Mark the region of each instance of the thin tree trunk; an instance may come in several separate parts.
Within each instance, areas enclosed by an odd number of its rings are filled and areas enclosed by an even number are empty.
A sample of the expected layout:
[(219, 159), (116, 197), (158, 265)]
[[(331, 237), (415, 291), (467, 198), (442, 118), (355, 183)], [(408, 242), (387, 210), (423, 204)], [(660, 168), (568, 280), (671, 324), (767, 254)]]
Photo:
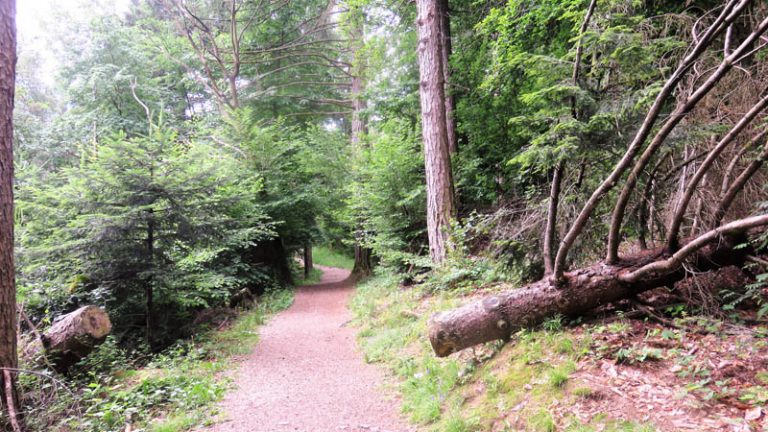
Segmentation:
[(715, 212), (714, 217), (713, 226), (719, 226), (739, 192), (742, 191), (746, 184), (763, 165), (768, 158), (768, 142), (766, 142), (763, 149), (756, 159), (751, 162), (734, 181), (732, 185), (725, 192)]
[[(14, 215), (13, 192), (14, 173), (13, 144), (13, 113), (15, 85), (16, 47), (16, 28), (15, 24), (16, 8), (15, 0), (0, 0), (0, 368), (18, 368), (17, 347), (17, 315), (14, 258)], [(12, 407), (19, 407), (14, 374), (4, 373), (0, 387), (0, 397), (13, 425), (20, 420), (13, 417), (19, 412)]]
[(720, 155), (733, 141), (768, 105), (768, 95), (753, 106), (748, 113), (743, 116), (732, 128), (709, 152), (707, 156), (691, 179), (685, 190), (681, 200), (678, 203), (667, 234), (667, 247), (672, 251), (677, 250), (679, 232), (687, 209), (690, 201), (697, 189), (699, 184), (704, 178), (716, 160)]
[[(649, 175), (643, 191), (641, 200), (638, 206), (637, 216), (638, 222), (638, 240), (642, 250), (648, 250), (648, 245), (646, 235), (649, 234), (651, 242), (653, 242), (653, 224), (652, 219), (654, 215), (654, 206), (653, 193), (656, 175), (667, 158), (670, 154), (664, 154), (659, 160), (651, 171)], [(647, 223), (650, 219), (651, 223)]]
[[(621, 159), (614, 169), (593, 192), (583, 207), (560, 243), (555, 261), (554, 272), (554, 280), (559, 281), (567, 265), (567, 261), (570, 250), (586, 226), (594, 211), (600, 202), (609, 191), (613, 189), (625, 172), (630, 168), (635, 157), (650, 134), (667, 100), (679, 83), (693, 66), (696, 60), (705, 52), (712, 40), (724, 31), (724, 26), (733, 21), (749, 2), (738, 4), (732, 0), (723, 7), (722, 11), (681, 62), (675, 71), (665, 83), (648, 112), (641, 126)], [(609, 255), (612, 249), (609, 245)]]
[[(559, 198), (564, 167), (564, 160), (560, 160), (555, 168), (550, 192), (549, 203), (544, 239), (544, 244), (543, 255), (546, 275), (552, 274), (554, 270), (554, 253), (555, 234), (557, 225)], [(576, 47), (576, 51), (572, 75), (572, 85), (579, 88), (580, 69), (583, 52), (583, 37), (588, 27), (596, 7), (597, 0), (591, 0), (579, 31), (579, 35)], [(575, 96), (570, 99), (572, 116), (576, 120), (579, 116), (576, 98)]]
[(559, 202), (559, 198), (564, 167), (564, 161), (560, 160), (555, 168), (551, 186), (545, 231), (543, 249), (543, 255), (545, 270), (545, 274), (549, 275), (553, 272), (554, 262), (555, 235), (557, 222), (557, 217)]
[(304, 275), (305, 279), (308, 278), (313, 268), (313, 262), (312, 247), (311, 243), (306, 242), (304, 246), (303, 251)]
[(442, 46), (441, 45), (442, 56), (441, 56), (444, 81), (446, 128), (449, 154), (453, 155), (458, 152), (455, 111), (456, 107), (455, 103), (455, 99), (450, 88), (451, 78), (450, 61), (450, 57), (452, 53), (452, 45), (450, 25), (449, 0), (437, 0), (440, 19), (440, 30)]
[(150, 270), (150, 275), (146, 283), (145, 290), (145, 298), (146, 302), (145, 307), (145, 337), (147, 345), (151, 348), (152, 344), (153, 312), (153, 302), (154, 298), (153, 287), (153, 282), (154, 278), (152, 274), (154, 271), (154, 251), (155, 223), (153, 217), (153, 211), (150, 209), (148, 222), (146, 244)]
[(440, 263), (444, 261), (447, 251), (447, 231), (455, 212), (453, 183), (446, 125), (444, 77), (442, 67), (442, 48), (440, 33), (440, 18), (436, 0), (417, 0), (418, 54), (420, 81), (420, 94), (425, 161), (427, 201), (427, 225), (430, 253), (433, 262)]
[(721, 197), (724, 197), (729, 188), (730, 177), (741, 159), (751, 148), (763, 141), (768, 133), (768, 129), (764, 129), (750, 140), (747, 144), (743, 145), (729, 163), (722, 177), (721, 188), (720, 193)]

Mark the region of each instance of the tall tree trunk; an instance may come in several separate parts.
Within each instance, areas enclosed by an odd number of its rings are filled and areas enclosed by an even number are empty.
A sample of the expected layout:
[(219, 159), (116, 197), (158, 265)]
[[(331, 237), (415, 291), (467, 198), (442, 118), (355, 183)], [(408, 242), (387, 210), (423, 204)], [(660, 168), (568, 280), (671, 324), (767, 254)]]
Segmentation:
[(453, 180), (448, 145), (448, 137), (446, 125), (444, 76), (443, 72), (440, 16), (436, 0), (417, 0), (418, 54), (420, 78), (420, 93), (425, 161), (427, 201), (427, 224), (430, 253), (433, 262), (440, 263), (444, 260), (446, 255), (447, 229), (455, 212)]
[[(354, 73), (351, 80), (352, 113), (351, 128), (351, 142), (354, 150), (359, 151), (363, 145), (362, 139), (367, 132), (366, 124), (362, 114), (367, 108), (367, 103), (363, 96), (364, 87), (362, 59), (359, 54), (359, 47), (355, 47), (353, 53), (355, 65), (354, 66)], [(358, 36), (362, 38), (362, 31), (360, 31)]]
[(449, 0), (437, 0), (440, 18), (441, 52), (442, 68), (444, 80), (446, 128), (449, 154), (453, 155), (458, 152), (458, 148), (455, 113), (455, 99), (450, 88), (451, 76), (450, 64), (449, 60), (452, 53), (452, 46), (450, 24)]
[(14, 168), (13, 161), (13, 115), (15, 80), (16, 50), (16, 29), (15, 25), (16, 7), (15, 0), (0, 0), (0, 368), (4, 368), (1, 376), (0, 395), (2, 396), (0, 404), (4, 406), (13, 430), (20, 430), (17, 415), (18, 399), (13, 370), (18, 367), (17, 349), (16, 298), (14, 260), (14, 218), (13, 195)]
[[(357, 16), (358, 21), (351, 31), (353, 63), (353, 71), (351, 81), (352, 115), (351, 126), (351, 143), (353, 151), (358, 158), (362, 156), (362, 151), (366, 144), (363, 139), (367, 132), (367, 128), (364, 113), (367, 108), (367, 103), (363, 94), (365, 88), (363, 77), (365, 69), (365, 58), (361, 57), (362, 42), (364, 37), (363, 20), (361, 16)], [(357, 241), (354, 246), (355, 258), (352, 273), (358, 277), (370, 275), (372, 269), (371, 250), (361, 244), (365, 234), (363, 226), (359, 224), (356, 228), (355, 237)]]

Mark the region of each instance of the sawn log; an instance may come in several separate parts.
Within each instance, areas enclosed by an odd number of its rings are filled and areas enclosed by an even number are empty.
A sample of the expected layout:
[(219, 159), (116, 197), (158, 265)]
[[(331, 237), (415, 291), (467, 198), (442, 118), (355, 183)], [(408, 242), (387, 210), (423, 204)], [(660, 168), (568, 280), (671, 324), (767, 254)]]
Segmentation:
[(47, 361), (57, 370), (61, 372), (65, 371), (71, 366), (89, 354), (93, 349), (104, 341), (112, 328), (111, 322), (105, 311), (97, 306), (89, 305), (78, 309), (57, 319), (52, 326), (24, 350), (25, 356), (32, 358), (43, 354)]

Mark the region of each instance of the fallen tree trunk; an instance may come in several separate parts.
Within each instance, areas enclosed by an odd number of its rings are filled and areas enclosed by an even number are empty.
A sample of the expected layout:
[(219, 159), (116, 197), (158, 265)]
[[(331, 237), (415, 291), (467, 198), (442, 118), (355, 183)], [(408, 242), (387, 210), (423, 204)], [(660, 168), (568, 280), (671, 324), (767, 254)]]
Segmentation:
[[(670, 260), (663, 251), (659, 250), (630, 258), (613, 265), (601, 263), (564, 274), (566, 280), (558, 286), (546, 278), (527, 286), (480, 300), (452, 310), (435, 314), (429, 321), (429, 336), (432, 347), (439, 358), (472, 346), (494, 340), (505, 340), (520, 329), (534, 326), (556, 315), (574, 316), (585, 313), (597, 307), (620, 300), (634, 297), (638, 294), (659, 287), (670, 286), (686, 277), (687, 271), (682, 265), (671, 266), (646, 274), (641, 278), (629, 277), (653, 264)], [(713, 270), (732, 265), (742, 266), (750, 252), (748, 248), (734, 248), (747, 241), (744, 235), (725, 232), (689, 257), (691, 268), (701, 272)]]
[(105, 311), (97, 306), (89, 305), (80, 308), (68, 314), (59, 317), (49, 329), (34, 340), (24, 351), (25, 357), (33, 359), (41, 355), (59, 372), (63, 372), (89, 354), (93, 349), (104, 341), (112, 328), (111, 322)]

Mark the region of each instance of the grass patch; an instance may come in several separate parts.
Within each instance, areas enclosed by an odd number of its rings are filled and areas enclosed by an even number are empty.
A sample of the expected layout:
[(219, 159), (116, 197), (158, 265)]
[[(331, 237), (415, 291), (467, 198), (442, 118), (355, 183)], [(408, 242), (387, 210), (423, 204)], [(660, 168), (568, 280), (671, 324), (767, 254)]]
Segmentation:
[(354, 265), (354, 259), (351, 257), (339, 251), (330, 248), (326, 246), (315, 246), (312, 250), (314, 263), (318, 265), (352, 270)]
[(520, 331), (509, 344), (491, 343), (445, 358), (435, 358), (426, 336), (427, 321), (432, 314), (466, 302), (466, 290), (431, 289), (421, 286), (402, 288), (396, 275), (380, 274), (359, 285), (351, 305), (359, 330), (358, 339), (367, 361), (380, 363), (391, 371), (398, 380), (398, 389), (402, 396), (402, 409), (412, 421), (434, 432), (502, 430), (517, 431), (592, 431), (603, 430), (650, 431), (649, 426), (621, 420), (615, 421), (597, 416), (587, 424), (582, 424), (576, 419), (563, 419), (552, 407), (569, 405), (592, 394), (574, 375), (579, 359), (590, 353), (592, 341), (591, 332), (576, 333), (563, 326), (560, 318), (548, 321), (541, 329)]
[(323, 273), (321, 269), (314, 267), (310, 272), (310, 274), (305, 279), (303, 269), (300, 273), (296, 278), (296, 285), (311, 285), (319, 283), (322, 277)]
[(548, 380), (550, 385), (554, 388), (560, 388), (564, 386), (568, 381), (571, 373), (575, 372), (575, 365), (571, 362), (565, 363), (554, 368), (550, 371)]

